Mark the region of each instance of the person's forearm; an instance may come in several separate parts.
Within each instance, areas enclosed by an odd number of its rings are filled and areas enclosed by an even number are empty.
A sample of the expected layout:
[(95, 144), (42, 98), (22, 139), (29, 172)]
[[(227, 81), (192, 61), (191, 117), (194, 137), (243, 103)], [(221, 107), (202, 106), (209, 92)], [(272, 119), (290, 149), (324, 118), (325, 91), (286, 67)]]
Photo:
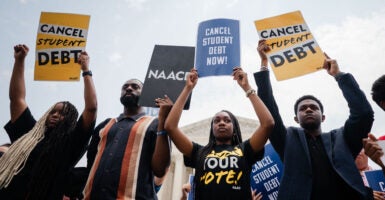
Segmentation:
[(165, 127), (165, 131), (166, 129), (167, 133), (179, 151), (183, 154), (187, 156), (190, 156), (193, 148), (193, 144), (189, 138), (185, 135), (183, 133), (179, 128), (178, 126), (179, 122), (183, 109), (184, 106), (188, 98), (188, 97), (192, 90), (185, 87), (182, 91), (172, 108), (166, 120)]
[(86, 110), (90, 112), (96, 112), (97, 108), (97, 99), (96, 92), (92, 76), (91, 76), (88, 75), (83, 77), (84, 81), (84, 92), (85, 110)]
[(11, 122), (15, 122), (17, 119), (23, 112), (27, 107), (26, 100), (25, 102), (26, 94), (25, 80), (24, 69), (24, 59), (16, 59), (15, 61), (10, 83), (9, 89), (10, 109)]
[(24, 59), (20, 60), (15, 60), (15, 61), (11, 78), (9, 92), (9, 97), (11, 101), (21, 98), (25, 99), (26, 93), (25, 85), (24, 70)]
[(267, 58), (265, 59), (261, 59), (261, 66), (267, 67), (268, 65), (268, 59)]
[(267, 141), (268, 137), (274, 126), (274, 120), (272, 116), (267, 108), (259, 98), (256, 94), (251, 94), (249, 98), (253, 106), (255, 112), (257, 116), (260, 123), (260, 125), (257, 129), (252, 136), (250, 140), (250, 144), (254, 150), (254, 151), (258, 151), (263, 148), (265, 144)]
[(167, 134), (163, 135), (158, 135), (156, 140), (156, 144), (152, 160), (152, 167), (153, 171), (156, 176), (161, 177), (165, 175), (167, 168), (170, 164), (170, 143), (169, 145)]
[(94, 85), (92, 78), (92, 76), (88, 75), (83, 77), (84, 81), (84, 97), (85, 105), (84, 110), (82, 114), (83, 118), (83, 126), (84, 130), (88, 130), (94, 127), (92, 127), (96, 119), (97, 115), (97, 100), (96, 93)]
[(260, 123), (260, 126), (263, 127), (267, 128), (272, 128), (274, 125), (274, 120), (271, 114), (268, 109), (262, 101), (257, 95), (258, 94), (253, 94), (249, 96), (250, 102), (251, 100), (252, 105)]

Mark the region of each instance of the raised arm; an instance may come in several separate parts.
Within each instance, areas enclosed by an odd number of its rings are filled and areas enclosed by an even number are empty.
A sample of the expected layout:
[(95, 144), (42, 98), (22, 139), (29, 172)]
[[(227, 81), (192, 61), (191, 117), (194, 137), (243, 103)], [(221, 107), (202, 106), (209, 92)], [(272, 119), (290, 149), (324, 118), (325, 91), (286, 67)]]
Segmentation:
[(257, 95), (255, 90), (251, 88), (249, 84), (247, 75), (242, 69), (237, 67), (238, 68), (234, 68), (233, 76), (242, 89), (246, 92), (246, 95), (249, 99), (258, 118), (260, 125), (253, 134), (250, 139), (250, 144), (255, 153), (256, 152), (264, 148), (264, 146), (267, 141), (269, 135), (274, 126), (274, 120), (272, 116), (267, 108), (262, 101)]
[(269, 134), (269, 139), (274, 148), (280, 156), (282, 161), (284, 157), (284, 153), (286, 138), (286, 127), (285, 127), (279, 112), (279, 110), (274, 97), (272, 88), (270, 80), (269, 72), (267, 67), (268, 65), (268, 61), (266, 53), (270, 50), (269, 46), (267, 45), (266, 40), (260, 40), (258, 44), (258, 48), (257, 48), (259, 55), (261, 59), (261, 68), (259, 72), (254, 73), (255, 82), (258, 88), (258, 95), (263, 102), (269, 110), (274, 119), (275, 124), (273, 129), (270, 135)]
[(349, 117), (346, 121), (344, 127), (344, 132), (343, 132), (345, 139), (349, 146), (353, 156), (356, 157), (362, 149), (363, 145), (362, 140), (368, 137), (368, 133), (370, 132), (374, 119), (373, 115), (373, 111), (365, 95), (352, 75), (348, 73), (344, 73), (340, 71), (338, 64), (336, 60), (332, 59), (326, 54), (325, 55), (326, 57), (323, 68), (327, 70), (328, 74), (329, 74), (335, 78), (348, 104), (349, 108)]
[(24, 44), (20, 44), (15, 46), (14, 47), (14, 58), (15, 60), (13, 70), (11, 77), (9, 92), (10, 104), (10, 108), (11, 122), (15, 122), (27, 107), (27, 104), (25, 99), (26, 95), (26, 91), (24, 74), (25, 62), (25, 58), (29, 52), (29, 48), (25, 45)]
[(83, 119), (83, 128), (84, 130), (88, 130), (93, 127), (92, 126), (96, 119), (97, 113), (97, 99), (96, 92), (93, 80), (91, 71), (89, 69), (89, 57), (87, 53), (88, 52), (83, 51), (80, 55), (78, 61), (81, 67), (83, 79), (84, 81), (84, 95), (85, 107), (82, 113)]
[(170, 158), (171, 156), (169, 139), (167, 135), (167, 133), (164, 128), (165, 121), (170, 111), (173, 104), (172, 100), (166, 95), (165, 94), (164, 98), (159, 98), (155, 99), (156, 105), (160, 107), (158, 115), (158, 130), (156, 142), (151, 164), (154, 174), (158, 177), (163, 177), (166, 173), (167, 169), (170, 164)]
[(185, 86), (177, 99), (168, 116), (166, 120), (165, 127), (166, 131), (167, 131), (169, 136), (175, 145), (182, 154), (190, 158), (193, 148), (193, 144), (191, 140), (180, 130), (179, 125), (179, 121), (185, 104), (188, 98), (196, 84), (198, 80), (198, 75), (196, 70), (192, 69), (187, 78)]

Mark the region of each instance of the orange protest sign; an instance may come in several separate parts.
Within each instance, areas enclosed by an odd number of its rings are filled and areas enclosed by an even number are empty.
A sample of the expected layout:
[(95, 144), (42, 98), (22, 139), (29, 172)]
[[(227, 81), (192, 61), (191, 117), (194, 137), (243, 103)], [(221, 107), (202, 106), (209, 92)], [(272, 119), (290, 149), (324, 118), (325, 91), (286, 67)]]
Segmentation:
[(324, 58), (323, 52), (316, 41), (305, 21), (300, 11), (293, 12), (281, 15), (254, 21), (260, 39), (266, 39), (267, 44), (269, 45), (271, 49), (268, 53), (269, 62), (277, 80), (283, 80), (311, 73), (322, 69)]
[(80, 68), (77, 62), (77, 60), (81, 52), (85, 50), (87, 36), (90, 16), (86, 15), (60, 13), (42, 12), (40, 18), (36, 42), (36, 56), (35, 63), (34, 80), (78, 81), (80, 76)]

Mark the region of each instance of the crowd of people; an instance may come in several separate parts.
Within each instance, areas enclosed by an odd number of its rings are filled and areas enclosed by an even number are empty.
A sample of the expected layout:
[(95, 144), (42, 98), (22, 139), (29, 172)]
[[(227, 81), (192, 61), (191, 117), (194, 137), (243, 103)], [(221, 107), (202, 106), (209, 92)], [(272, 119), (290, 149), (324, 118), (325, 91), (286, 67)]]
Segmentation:
[[(318, 98), (310, 94), (299, 97), (294, 106), (294, 120), (300, 127), (286, 127), (280, 114), (270, 81), (267, 52), (271, 50), (265, 40), (260, 40), (257, 48), (261, 61), (261, 68), (253, 75), (258, 89), (250, 87), (248, 74), (239, 67), (234, 67), (232, 76), (234, 80), (245, 93), (259, 122), (250, 138), (243, 140), (240, 125), (235, 115), (227, 109), (219, 110), (212, 118), (208, 132), (208, 143), (204, 145), (196, 143), (184, 134), (179, 124), (185, 104), (198, 81), (199, 71), (193, 68), (187, 76), (185, 86), (174, 103), (167, 95), (154, 99), (154, 104), (160, 108), (157, 117), (148, 116), (138, 102), (143, 88), (143, 82), (132, 77), (122, 84), (120, 99), (123, 109), (120, 115), (103, 120), (100, 124), (96, 125), (98, 104), (87, 52), (82, 52), (78, 59), (84, 83), (84, 108), (80, 115), (78, 109), (68, 101), (61, 101), (53, 105), (36, 121), (26, 101), (26, 91), (24, 74), (25, 68), (24, 63), (30, 48), (23, 44), (14, 46), (14, 64), (9, 87), (10, 111), (11, 120), (4, 126), (11, 142), (0, 146), (0, 200), (26, 199), (68, 200), (77, 199), (158, 199), (157, 195), (171, 165), (171, 141), (183, 155), (185, 166), (195, 169), (193, 184), (183, 185), (183, 195), (180, 199), (186, 199), (189, 192), (198, 200), (215, 199), (262, 199), (262, 195), (259, 191), (251, 190), (250, 176), (253, 164), (264, 157), (264, 147), (269, 139), (284, 165), (284, 172), (279, 186), (278, 199), (385, 199), (385, 192), (372, 190), (362, 176), (362, 172), (371, 168), (368, 164), (368, 157), (381, 167), (385, 175), (385, 164), (380, 160), (384, 153), (375, 136), (370, 133), (374, 118), (374, 113), (370, 104), (352, 74), (342, 72), (336, 60), (331, 58), (325, 53), (323, 68), (336, 82), (349, 107), (349, 115), (344, 124), (337, 128), (324, 132), (321, 125), (325, 118), (323, 105)], [(385, 111), (385, 75), (374, 81), (372, 89), (372, 99)], [(85, 153), (87, 158), (87, 167), (74, 167)]]

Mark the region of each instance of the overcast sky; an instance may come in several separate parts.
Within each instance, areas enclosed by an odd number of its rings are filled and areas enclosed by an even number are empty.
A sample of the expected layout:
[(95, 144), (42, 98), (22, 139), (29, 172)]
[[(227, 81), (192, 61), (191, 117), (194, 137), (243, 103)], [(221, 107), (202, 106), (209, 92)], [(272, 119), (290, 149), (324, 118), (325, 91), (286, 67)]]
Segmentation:
[[(383, 60), (385, 56), (385, 3), (381, 0), (362, 1), (342, 0), (307, 1), (273, 0), (266, 1), (254, 0), (119, 0), (112, 1), (90, 0), (77, 1), (73, 0), (60, 1), (56, 0), (44, 1), (38, 0), (3, 0), (0, 9), (0, 106), (0, 124), (4, 126), (10, 117), (9, 108), (8, 88), (13, 65), (13, 46), (20, 43), (27, 44), (30, 48), (26, 63), (27, 102), (36, 119), (39, 119), (48, 108), (57, 101), (67, 100), (73, 103), (81, 112), (84, 108), (83, 95), (83, 82), (61, 82), (33, 81), (34, 59), (37, 28), (41, 11), (86, 14), (91, 16), (86, 50), (91, 57), (90, 68), (92, 70), (98, 98), (98, 123), (109, 117), (116, 117), (123, 110), (119, 100), (121, 84), (130, 78), (138, 78), (144, 81), (154, 45), (195, 46), (198, 25), (201, 21), (218, 18), (240, 19), (241, 66), (248, 73), (251, 84), (256, 88), (252, 74), (259, 69), (260, 61), (256, 49), (257, 43), (259, 39), (254, 24), (255, 20), (300, 10), (322, 50), (337, 61), (342, 71), (352, 73), (365, 93), (375, 112), (375, 120), (372, 131), (376, 136), (385, 135), (385, 112), (381, 111), (371, 99), (370, 91), (373, 81), (385, 72), (385, 65)], [(276, 99), (286, 126), (296, 125), (293, 119), (294, 114), (293, 105), (296, 99), (305, 94), (314, 94), (324, 103), (326, 119), (322, 126), (324, 131), (342, 126), (348, 116), (347, 105), (335, 80), (323, 70), (308, 75), (277, 82), (272, 73), (271, 78)], [(229, 77), (206, 77), (200, 79), (192, 95), (190, 110), (183, 112), (181, 125), (186, 125), (212, 116), (221, 109), (227, 109), (239, 116), (256, 119), (250, 103), (238, 85)], [(3, 128), (0, 132), (0, 144), (10, 141)]]

